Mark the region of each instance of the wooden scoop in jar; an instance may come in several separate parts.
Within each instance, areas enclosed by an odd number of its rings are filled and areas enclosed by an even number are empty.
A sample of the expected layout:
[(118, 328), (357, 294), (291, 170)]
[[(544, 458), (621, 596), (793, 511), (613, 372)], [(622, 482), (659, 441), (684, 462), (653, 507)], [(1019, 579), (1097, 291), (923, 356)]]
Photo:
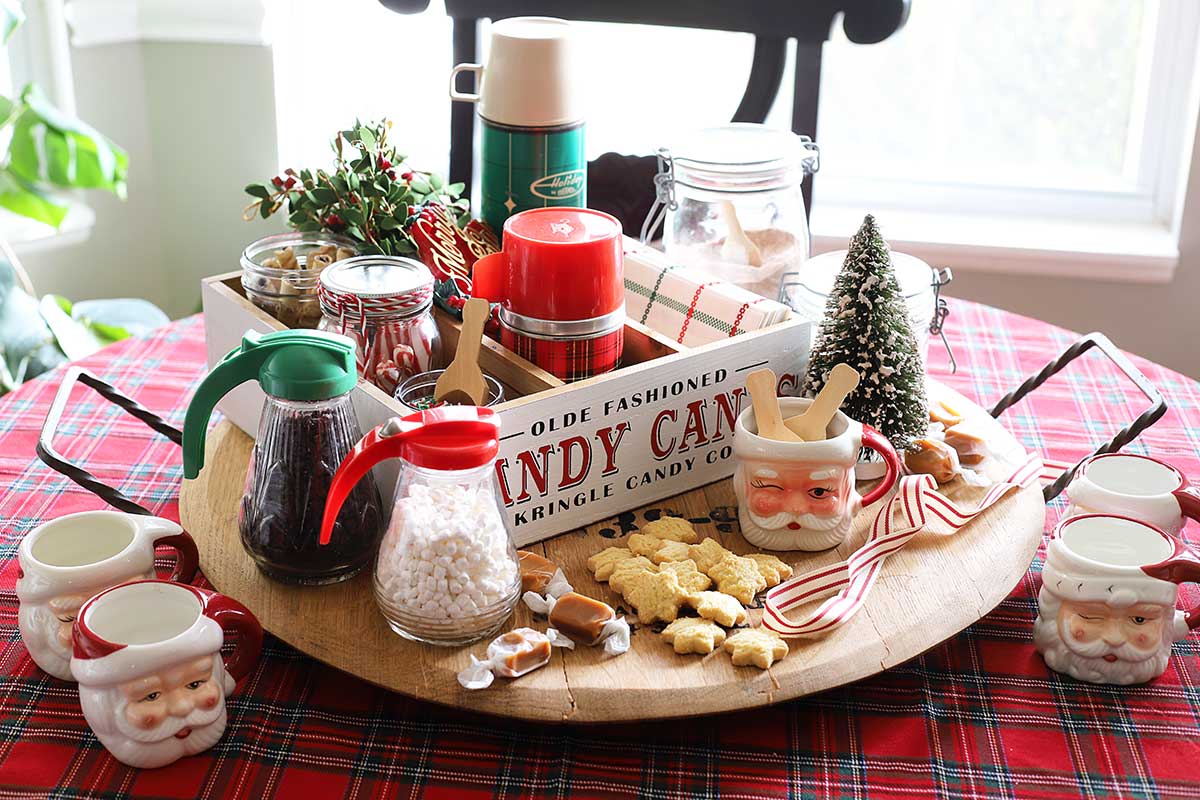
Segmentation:
[(776, 392), (776, 374), (771, 369), (760, 369), (747, 375), (746, 386), (751, 395), (758, 435), (767, 439), (796, 442), (803, 440), (786, 427), (783, 420)]
[(824, 386), (804, 413), (788, 418), (784, 423), (789, 430), (806, 441), (817, 441), (825, 439), (827, 426), (837, 412), (847, 395), (856, 388), (860, 380), (860, 374), (846, 363), (839, 363), (833, 367)]
[(720, 201), (719, 205), (720, 213), (727, 226), (728, 231), (720, 252), (720, 256), (723, 261), (757, 267), (761, 266), (763, 262), (762, 254), (759, 248), (746, 234), (738, 218), (735, 207), (730, 201)]
[(463, 309), (463, 319), (454, 360), (437, 380), (434, 393), (434, 402), (462, 405), (484, 406), (487, 398), (487, 384), (478, 363), (483, 331), (490, 312), (490, 306), (487, 300), (482, 298), (473, 298), (467, 301)]

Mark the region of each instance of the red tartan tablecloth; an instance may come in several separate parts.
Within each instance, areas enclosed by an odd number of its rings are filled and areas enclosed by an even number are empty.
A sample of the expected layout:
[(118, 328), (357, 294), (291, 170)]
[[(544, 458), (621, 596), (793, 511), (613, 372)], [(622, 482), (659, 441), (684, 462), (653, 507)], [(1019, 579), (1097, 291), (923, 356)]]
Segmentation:
[[(258, 797), (271, 794), (300, 797), (726, 797), (1200, 797), (1200, 635), (1178, 643), (1166, 674), (1146, 687), (1094, 687), (1048, 671), (1030, 643), (1041, 554), (1007, 600), (976, 625), (917, 659), (843, 689), (761, 710), (704, 719), (598, 728), (538, 726), (455, 712), (376, 689), (314, 661), (269, 637), (256, 670), (231, 699), (228, 731), (212, 751), (158, 770), (134, 771), (114, 761), (91, 735), (80, 711), (76, 689), (36, 669), (18, 636), (15, 591), (17, 542), (46, 518), (103, 506), (99, 500), (38, 462), (34, 442), (58, 381), (53, 375), (26, 385), (0, 403), (0, 798), (62, 796)], [(1003, 417), (1017, 436), (1052, 460), (1078, 459), (1134, 417), (1146, 405), (1098, 353), (1078, 362)], [(155, 512), (176, 519), (180, 466), (179, 449), (81, 388), (61, 427), (60, 449)], [(931, 369), (945, 382), (988, 405), (1063, 350), (1075, 337), (1048, 324), (956, 300), (948, 329), (961, 368), (947, 376), (945, 353), (935, 353)], [(202, 318), (178, 321), (150, 338), (121, 343), (84, 362), (95, 372), (180, 426), (183, 408), (204, 367)], [(1139, 358), (1136, 362), (1169, 399), (1171, 412), (1129, 449), (1155, 454), (1200, 477), (1200, 385)], [(1048, 528), (1063, 510), (1060, 500), (1049, 509)], [(1195, 527), (1184, 534), (1200, 544)]]

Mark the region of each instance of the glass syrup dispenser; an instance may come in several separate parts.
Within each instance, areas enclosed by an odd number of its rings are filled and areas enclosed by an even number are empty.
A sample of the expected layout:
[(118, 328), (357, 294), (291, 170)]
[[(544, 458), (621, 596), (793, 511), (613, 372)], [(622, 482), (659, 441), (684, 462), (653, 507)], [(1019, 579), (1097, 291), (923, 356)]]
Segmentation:
[(444, 406), (394, 418), (368, 433), (340, 466), (333, 481), (321, 531), (321, 543), (328, 542), (341, 506), (360, 478), (385, 459), (399, 458), (400, 468), (391, 517), (376, 560), (374, 585), (377, 603), (392, 630), (408, 639), (439, 645), (462, 645), (492, 635), (509, 617), (517, 601), (521, 583), (517, 557), (500, 498), (495, 466), (499, 445), (499, 416), (491, 409), (468, 406)]
[(383, 525), (382, 502), (373, 478), (355, 487), (340, 507), (327, 547), (319, 547), (317, 539), (335, 471), (362, 434), (349, 396), (357, 381), (354, 342), (345, 336), (317, 331), (291, 330), (262, 335), (248, 330), (239, 347), (226, 355), (200, 384), (186, 413), (183, 436), (184, 478), (195, 479), (204, 465), (205, 438), (208, 422), (216, 403), (233, 388), (248, 381), (257, 381), (266, 395), (238, 517), (242, 544), (262, 573), (285, 583), (317, 585), (349, 579), (367, 565), (375, 553)]

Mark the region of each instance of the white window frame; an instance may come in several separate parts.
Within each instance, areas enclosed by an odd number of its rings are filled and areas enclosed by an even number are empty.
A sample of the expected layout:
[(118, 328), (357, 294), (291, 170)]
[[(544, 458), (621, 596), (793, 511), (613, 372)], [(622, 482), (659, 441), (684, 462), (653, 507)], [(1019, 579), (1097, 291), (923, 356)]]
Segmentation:
[(864, 202), (889, 220), (889, 240), (915, 255), (951, 262), (962, 269), (1153, 283), (1170, 281), (1178, 261), (1179, 221), (1197, 119), (1197, 52), (1200, 6), (1195, 0), (1158, 0), (1150, 5), (1152, 24), (1144, 25), (1123, 181), (1089, 187), (1040, 186), (1026, 174), (1015, 175), (1011, 184), (957, 183), (818, 175), (816, 182), (813, 221), (815, 251), (839, 249), (860, 221)]

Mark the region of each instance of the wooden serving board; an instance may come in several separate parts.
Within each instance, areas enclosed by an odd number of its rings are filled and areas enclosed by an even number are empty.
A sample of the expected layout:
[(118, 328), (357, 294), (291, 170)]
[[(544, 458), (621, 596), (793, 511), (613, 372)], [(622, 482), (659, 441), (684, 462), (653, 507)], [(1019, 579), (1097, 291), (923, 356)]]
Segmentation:
[[(457, 649), (426, 646), (404, 640), (389, 629), (375, 604), (369, 571), (338, 585), (316, 588), (287, 587), (261, 576), (241, 547), (236, 516), (253, 441), (225, 420), (208, 436), (207, 466), (196, 481), (185, 481), (181, 494), (181, 521), (197, 542), (203, 573), (218, 590), (243, 602), (272, 634), (317, 659), (374, 684), (424, 700), (498, 715), (550, 722), (609, 722), (694, 716), (763, 706), (853, 682), (908, 660), (964, 629), (994, 608), (1023, 576), (1042, 538), (1045, 510), (1040, 488), (1034, 486), (1011, 493), (954, 536), (919, 535), (888, 560), (861, 613), (825, 638), (788, 640), (793, 652), (769, 670), (735, 666), (721, 649), (707, 656), (677, 655), (651, 627), (635, 626), (631, 651), (611, 659), (599, 648), (555, 649), (550, 665), (515, 681), (499, 678), (488, 690), (464, 691), (455, 678), (473, 653), (483, 657), (487, 642)], [(607, 546), (622, 544), (633, 526), (665, 512), (701, 521), (695, 527), (737, 553), (754, 552), (737, 531), (734, 491), (728, 479), (686, 493), (665, 502), (552, 538), (532, 547), (561, 566), (576, 590), (618, 606), (622, 599), (591, 577), (585, 558)], [(875, 504), (859, 515), (849, 542), (827, 553), (779, 553), (800, 572), (846, 558), (862, 541), (880, 506)], [(974, 404), (936, 383), (930, 392), (965, 410), (990, 432), (992, 445), (1003, 451), (1021, 452), (1010, 433)], [(984, 490), (954, 482), (943, 489), (954, 500), (976, 499)], [(507, 628), (522, 626), (546, 629), (521, 603)]]

